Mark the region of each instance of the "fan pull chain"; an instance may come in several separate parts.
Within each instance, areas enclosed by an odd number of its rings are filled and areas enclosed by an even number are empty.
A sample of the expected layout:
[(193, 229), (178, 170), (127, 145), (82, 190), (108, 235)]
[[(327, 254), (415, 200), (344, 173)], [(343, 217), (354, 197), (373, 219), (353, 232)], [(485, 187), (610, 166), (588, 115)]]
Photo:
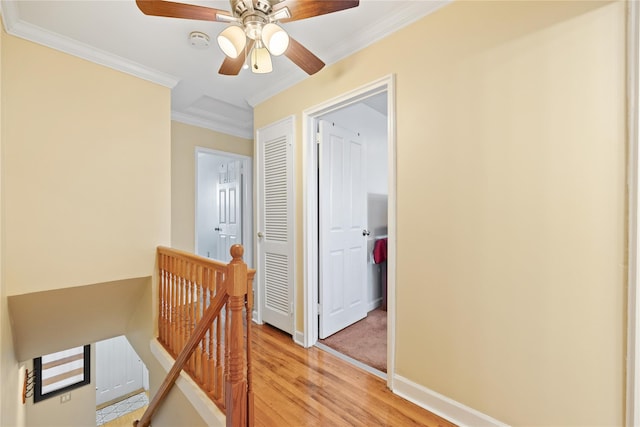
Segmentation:
[(245, 45), (244, 53), (245, 59), (242, 69), (248, 69), (249, 67), (248, 63), (247, 62), (248, 54), (248, 50)]

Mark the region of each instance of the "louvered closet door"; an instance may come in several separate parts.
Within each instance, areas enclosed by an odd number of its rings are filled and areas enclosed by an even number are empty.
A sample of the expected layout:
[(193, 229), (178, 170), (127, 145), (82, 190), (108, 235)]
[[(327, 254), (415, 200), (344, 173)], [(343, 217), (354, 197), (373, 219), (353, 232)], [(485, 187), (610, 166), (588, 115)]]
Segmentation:
[(293, 335), (293, 280), (294, 274), (293, 251), (293, 185), (292, 162), (293, 119), (288, 119), (257, 131), (258, 195), (258, 278), (263, 321)]

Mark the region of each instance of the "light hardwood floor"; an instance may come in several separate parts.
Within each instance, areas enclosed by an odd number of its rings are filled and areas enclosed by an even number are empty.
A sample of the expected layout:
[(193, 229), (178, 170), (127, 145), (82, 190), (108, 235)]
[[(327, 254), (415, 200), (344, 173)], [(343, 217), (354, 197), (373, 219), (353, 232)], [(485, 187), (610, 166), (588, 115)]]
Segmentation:
[[(410, 426), (447, 427), (455, 425), (397, 396), (387, 389), (385, 381), (348, 363), (337, 357), (315, 347), (305, 349), (295, 344), (290, 336), (268, 325), (257, 325), (252, 325), (253, 383), (255, 395), (255, 427), (316, 426), (388, 426), (401, 427)], [(133, 421), (143, 416), (141, 411), (103, 425), (109, 427), (131, 426)]]
[(134, 422), (135, 421), (140, 419), (146, 409), (146, 407), (137, 410), (124, 415), (124, 416), (117, 418), (102, 425), (101, 427), (132, 427)]
[(268, 325), (252, 325), (253, 334), (253, 364), (255, 400), (255, 423), (257, 427), (272, 426), (454, 426), (447, 421), (395, 395), (387, 389), (385, 381), (317, 348), (305, 349), (295, 344), (290, 336)]

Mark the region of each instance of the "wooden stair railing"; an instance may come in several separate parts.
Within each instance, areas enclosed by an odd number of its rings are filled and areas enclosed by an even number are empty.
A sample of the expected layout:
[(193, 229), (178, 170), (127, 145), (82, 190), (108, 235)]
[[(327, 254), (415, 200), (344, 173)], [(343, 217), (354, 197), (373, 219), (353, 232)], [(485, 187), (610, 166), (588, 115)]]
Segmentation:
[[(227, 427), (253, 426), (253, 394), (251, 380), (251, 316), (253, 304), (252, 281), (256, 271), (248, 269), (242, 258), (244, 250), (241, 245), (233, 245), (230, 251), (232, 260), (228, 265), (185, 252), (164, 247), (158, 247), (159, 297), (158, 340), (176, 360), (142, 417), (133, 426), (144, 427), (150, 425), (151, 419), (160, 407), (182, 371), (186, 371), (199, 386), (226, 415)], [(241, 317), (244, 308), (247, 317)]]

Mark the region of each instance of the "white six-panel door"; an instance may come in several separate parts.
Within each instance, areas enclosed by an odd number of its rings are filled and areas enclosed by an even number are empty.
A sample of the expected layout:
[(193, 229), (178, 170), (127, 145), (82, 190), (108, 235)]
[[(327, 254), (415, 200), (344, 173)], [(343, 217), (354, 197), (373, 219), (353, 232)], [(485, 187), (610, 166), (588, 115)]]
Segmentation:
[(358, 134), (321, 119), (319, 129), (319, 143), (320, 175), (319, 179), (320, 243), (320, 306), (319, 337), (324, 338), (366, 317), (367, 312), (366, 295), (366, 214), (366, 193), (364, 159), (364, 149), (362, 139)]
[(107, 402), (115, 400), (128, 394), (143, 388), (143, 377), (144, 365), (124, 335), (107, 340), (96, 342), (96, 404), (100, 405)]
[(225, 262), (231, 261), (230, 250), (231, 245), (242, 242), (240, 234), (242, 230), (240, 224), (242, 219), (241, 202), (241, 160), (234, 160), (223, 164), (218, 175), (217, 192), (218, 226), (214, 229), (217, 233), (217, 246), (218, 252), (215, 257), (216, 259)]
[(257, 245), (258, 255), (257, 272), (260, 294), (259, 299), (262, 321), (270, 324), (286, 332), (293, 334), (294, 330), (293, 313), (294, 244), (293, 235), (293, 134), (293, 118), (285, 120), (258, 130), (256, 142), (257, 179), (258, 183), (257, 194)]

